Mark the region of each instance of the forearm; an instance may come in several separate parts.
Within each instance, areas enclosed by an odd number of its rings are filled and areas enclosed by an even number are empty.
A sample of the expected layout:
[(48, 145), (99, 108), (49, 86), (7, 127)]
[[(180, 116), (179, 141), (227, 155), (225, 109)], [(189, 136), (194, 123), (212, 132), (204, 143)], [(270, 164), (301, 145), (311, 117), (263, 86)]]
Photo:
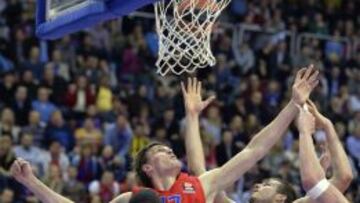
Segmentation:
[(49, 188), (43, 183), (35, 177), (33, 177), (25, 183), (23, 183), (34, 195), (44, 203), (73, 203), (73, 202), (58, 194)]
[(290, 124), (299, 111), (297, 106), (292, 100), (288, 104), (271, 123), (258, 133), (250, 142), (247, 147), (226, 163), (220, 168), (221, 172), (220, 174), (226, 174), (226, 176), (220, 176), (217, 183), (216, 183), (220, 190), (226, 189), (225, 188), (234, 182), (234, 180), (238, 180), (243, 174), (256, 164), (259, 160), (265, 156), (273, 145), (278, 142), (287, 129)]
[(301, 179), (304, 189), (307, 191), (311, 189), (314, 186), (321, 180), (325, 178), (325, 174), (318, 160), (311, 135), (301, 133), (299, 137), (300, 141), (299, 143), (300, 149), (299, 148), (300, 164), (300, 171)]
[(329, 122), (328, 120), (327, 124), (324, 129), (326, 133), (329, 152), (332, 159), (333, 169), (333, 176), (331, 179), (331, 181), (334, 185), (336, 187), (342, 192), (343, 192), (347, 189), (351, 182), (353, 178), (352, 170), (347, 156), (342, 146), (334, 127), (330, 120)]
[(185, 144), (188, 166), (189, 166), (189, 170), (194, 173), (194, 175), (198, 176), (205, 172), (206, 171), (204, 154), (200, 134), (199, 120), (199, 116), (197, 115), (191, 115), (187, 113), (186, 117)]

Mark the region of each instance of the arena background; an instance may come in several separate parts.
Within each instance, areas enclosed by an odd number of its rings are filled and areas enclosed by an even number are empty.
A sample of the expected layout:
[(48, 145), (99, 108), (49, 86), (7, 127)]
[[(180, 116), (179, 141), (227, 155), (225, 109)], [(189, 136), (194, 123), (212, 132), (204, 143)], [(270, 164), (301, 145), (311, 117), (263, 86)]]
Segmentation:
[[(174, 149), (176, 154), (185, 162), (183, 134), (184, 130), (183, 121), (184, 112), (179, 82), (182, 78), (169, 75), (163, 78), (156, 74), (157, 35), (155, 31), (152, 7), (145, 8), (133, 15), (104, 23), (85, 31), (70, 35), (56, 41), (39, 41), (34, 34), (35, 0), (0, 0), (0, 109), (0, 202), (38, 202), (31, 193), (11, 179), (8, 172), (12, 161), (18, 156), (30, 161), (39, 177), (54, 190), (69, 197), (76, 202), (106, 202), (111, 197), (130, 190), (135, 183), (134, 173), (130, 171), (132, 158), (141, 147), (153, 140), (169, 143)], [(359, 29), (360, 19), (358, 13), (360, 2), (353, 0), (233, 0), (214, 29), (212, 39), (212, 49), (217, 59), (216, 67), (202, 69), (195, 74), (203, 81), (207, 95), (217, 94), (217, 101), (201, 116), (201, 129), (206, 155), (207, 168), (212, 168), (221, 165), (245, 146), (251, 137), (277, 114), (289, 97), (292, 76), (297, 69), (312, 63), (321, 70), (320, 84), (314, 91), (311, 98), (318, 103), (321, 111), (333, 121), (351, 162), (355, 179), (345, 195), (352, 202), (360, 202), (360, 103), (360, 74)], [(280, 177), (289, 181), (295, 186), (299, 195), (304, 194), (300, 187), (297, 132), (292, 127), (272, 151), (227, 192), (236, 202), (247, 202), (250, 186), (263, 178), (271, 176)], [(324, 132), (318, 131), (315, 137), (319, 148), (324, 145)], [(105, 183), (110, 183), (111, 189), (104, 188)]]

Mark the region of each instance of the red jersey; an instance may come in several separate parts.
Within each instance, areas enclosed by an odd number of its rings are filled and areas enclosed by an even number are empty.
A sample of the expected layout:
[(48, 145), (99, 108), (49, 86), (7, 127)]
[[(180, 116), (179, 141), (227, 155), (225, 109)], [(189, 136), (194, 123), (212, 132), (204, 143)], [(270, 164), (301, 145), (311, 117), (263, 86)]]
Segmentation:
[(204, 192), (199, 179), (197, 178), (199, 177), (191, 176), (187, 175), (189, 174), (184, 173), (180, 173), (180, 174), (175, 182), (169, 190), (165, 191), (155, 190), (159, 195), (161, 199), (162, 203), (206, 203), (205, 193)]

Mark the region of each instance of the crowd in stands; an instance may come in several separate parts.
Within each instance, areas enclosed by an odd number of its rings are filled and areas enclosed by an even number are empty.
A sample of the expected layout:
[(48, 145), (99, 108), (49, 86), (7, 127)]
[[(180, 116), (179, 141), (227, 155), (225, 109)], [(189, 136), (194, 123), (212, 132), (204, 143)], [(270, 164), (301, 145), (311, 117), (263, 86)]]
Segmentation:
[[(157, 36), (153, 19), (125, 17), (98, 25), (85, 31), (69, 35), (55, 41), (41, 41), (35, 35), (35, 0), (0, 0), (0, 203), (39, 202), (31, 193), (10, 177), (9, 168), (17, 156), (29, 161), (37, 175), (51, 188), (78, 203), (86, 202), (97, 203), (107, 202), (119, 194), (131, 190), (136, 184), (136, 177), (131, 166), (131, 161), (140, 149), (152, 141), (168, 143), (183, 162), (186, 171), (186, 157), (183, 137), (184, 129), (184, 111), (180, 85), (181, 78), (170, 75), (162, 77), (156, 73)], [(216, 25), (212, 41), (212, 49), (218, 63), (214, 66), (199, 70), (196, 75), (202, 81), (206, 96), (217, 94), (217, 99), (201, 116), (201, 132), (208, 170), (222, 165), (247, 144), (252, 136), (271, 120), (289, 99), (294, 72), (299, 68), (312, 63), (321, 70), (320, 83), (312, 95), (312, 99), (317, 103), (321, 111), (335, 124), (337, 132), (348, 154), (355, 178), (345, 196), (352, 202), (360, 202), (360, 51), (348, 55), (349, 47), (335, 39), (346, 36), (354, 44), (360, 33), (359, 1), (349, 0), (234, 0), (222, 14), (221, 21), (228, 23), (240, 23), (278, 31), (307, 32), (334, 36), (334, 40), (322, 41), (314, 39), (303, 41), (300, 54), (290, 55), (290, 43), (287, 39), (273, 40), (267, 36), (247, 34), (244, 41), (234, 53), (232, 46), (232, 32), (220, 24)], [(300, 186), (298, 150), (298, 134), (293, 126), (264, 159), (243, 176), (241, 180), (226, 192), (237, 202), (246, 203), (252, 185), (269, 176), (279, 177), (292, 183), (300, 196), (304, 194)], [(319, 130), (314, 137), (319, 149), (326, 145), (325, 133)], [(151, 7), (143, 9), (151, 11)]]

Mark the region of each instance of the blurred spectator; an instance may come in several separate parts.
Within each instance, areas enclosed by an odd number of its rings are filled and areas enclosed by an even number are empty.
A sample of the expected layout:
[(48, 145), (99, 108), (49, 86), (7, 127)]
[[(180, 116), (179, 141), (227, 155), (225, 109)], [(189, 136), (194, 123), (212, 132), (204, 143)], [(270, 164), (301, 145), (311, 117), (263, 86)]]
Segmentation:
[(55, 111), (51, 116), (51, 118), (49, 124), (46, 128), (44, 134), (44, 142), (45, 146), (49, 146), (50, 142), (55, 140), (59, 142), (66, 150), (68, 152), (73, 149), (75, 143), (75, 139), (70, 129), (64, 120), (61, 112), (59, 111)]
[(137, 183), (136, 173), (133, 171), (129, 171), (126, 176), (126, 178), (124, 182), (120, 185), (121, 193), (132, 191), (136, 187), (138, 182)]
[(148, 130), (150, 130), (148, 125), (143, 123), (135, 123), (134, 126), (134, 131), (130, 147), (130, 151), (129, 153), (133, 159), (135, 157), (139, 151), (150, 143), (149, 135), (150, 131)]
[(112, 108), (113, 99), (113, 95), (111, 90), (109, 86), (109, 78), (105, 76), (102, 76), (100, 80), (99, 87), (97, 94), (96, 101), (96, 106), (100, 114), (101, 113), (108, 113)]
[(15, 160), (16, 158), (15, 154), (12, 149), (12, 139), (11, 135), (7, 134), (2, 134), (4, 135), (0, 136), (0, 184), (1, 188), (6, 188), (4, 187), (9, 186), (10, 170), (10, 168), (12, 164)]
[(28, 116), (31, 109), (31, 103), (29, 99), (28, 100), (28, 95), (26, 87), (22, 86), (18, 86), (15, 94), (15, 98), (12, 102), (11, 108), (13, 109), (16, 119), (16, 124), (23, 126), (27, 124), (28, 124)]
[(116, 122), (111, 124), (105, 128), (104, 144), (112, 146), (116, 154), (120, 157), (126, 157), (124, 156), (128, 153), (131, 143), (131, 141), (133, 134), (131, 127), (127, 119), (124, 115), (119, 115), (117, 118)]
[(49, 97), (50, 93), (49, 89), (45, 87), (40, 87), (38, 90), (38, 96), (36, 101), (35, 99), (32, 103), (32, 108), (38, 112), (40, 113), (40, 117), (41, 121), (47, 123), (49, 120), (52, 114), (56, 111), (57, 107), (51, 102), (49, 101)]
[(81, 128), (76, 129), (74, 134), (76, 139), (76, 143), (78, 144), (82, 144), (87, 143), (93, 145), (95, 151), (98, 151), (102, 143), (103, 137), (101, 131), (95, 127), (94, 121), (90, 118), (85, 118)]
[(239, 66), (241, 75), (245, 75), (250, 72), (254, 68), (255, 64), (255, 57), (253, 52), (252, 49), (250, 49), (249, 45), (245, 43), (243, 43), (240, 47), (239, 52), (234, 52), (236, 53), (235, 58), (236, 61), (238, 66)]
[(44, 142), (44, 137), (45, 123), (40, 121), (40, 116), (39, 112), (35, 111), (30, 111), (28, 115), (28, 125), (22, 128), (22, 132), (25, 133), (27, 133), (33, 135), (33, 144), (39, 147), (42, 146), (43, 140)]
[(92, 180), (97, 179), (100, 177), (101, 173), (101, 168), (99, 163), (96, 157), (93, 153), (92, 146), (88, 144), (84, 144), (80, 146), (80, 154), (76, 155), (73, 159), (72, 161), (72, 165), (76, 166), (78, 171), (78, 175), (77, 179), (86, 185), (89, 184)]
[(70, 81), (70, 69), (69, 64), (64, 61), (63, 58), (61, 51), (59, 49), (55, 49), (52, 53), (52, 59), (48, 66), (53, 68), (54, 70), (55, 76), (59, 77), (64, 80), (68, 82)]
[(66, 86), (65, 80), (55, 74), (54, 69), (56, 67), (54, 67), (49, 64), (48, 63), (45, 67), (43, 74), (42, 80), (40, 82), (40, 86), (43, 87), (47, 87), (49, 91), (50, 99), (50, 101), (57, 105), (63, 104), (64, 100), (64, 95), (66, 91), (64, 87)]
[(20, 85), (25, 86), (27, 88), (28, 96), (31, 101), (35, 99), (36, 99), (37, 95), (37, 90), (38, 86), (33, 77), (33, 73), (29, 70), (25, 70), (22, 75), (21, 82), (20, 80)]
[(220, 111), (218, 107), (216, 106), (210, 106), (207, 111), (206, 117), (201, 120), (201, 124), (204, 128), (205, 132), (209, 134), (216, 144), (220, 143), (221, 139), (221, 135), (222, 121), (220, 115)]
[(44, 153), (43, 153), (42, 157), (44, 165), (44, 171), (49, 171), (51, 166), (55, 166), (59, 167), (59, 168), (63, 178), (64, 177), (66, 178), (68, 174), (67, 174), (70, 163), (68, 156), (66, 155), (62, 145), (61, 144), (61, 143), (55, 140), (49, 144), (49, 147), (48, 152)]
[(62, 192), (63, 196), (64, 195), (73, 201), (79, 203), (85, 203), (86, 191), (85, 185), (77, 180), (78, 173), (76, 168), (72, 166), (71, 165), (68, 169), (68, 177), (66, 181), (65, 179), (64, 186)]
[(12, 138), (14, 141), (14, 143), (17, 143), (19, 140), (19, 134), (21, 129), (16, 124), (14, 112), (9, 108), (5, 108), (1, 111), (0, 126), (0, 136), (4, 134), (8, 134), (12, 136)]
[(33, 145), (33, 137), (31, 134), (23, 133), (20, 138), (20, 145), (14, 147), (14, 151), (16, 155), (16, 157), (20, 157), (30, 162), (30, 164), (34, 166), (38, 169), (39, 169), (39, 175), (43, 175), (45, 173), (44, 162), (44, 152), (38, 147)]
[(50, 165), (43, 181), (49, 188), (58, 193), (60, 193), (63, 191), (64, 187), (64, 183), (63, 179), (61, 175), (60, 167), (56, 165)]
[(110, 171), (104, 171), (101, 177), (101, 180), (99, 181), (96, 180), (90, 183), (89, 187), (89, 191), (91, 196), (99, 196), (101, 200), (101, 202), (105, 203), (110, 201), (114, 198), (120, 193), (120, 189), (119, 184), (115, 181), (114, 176), (114, 174)]
[(126, 160), (122, 157), (120, 157), (114, 153), (114, 151), (112, 147), (108, 145), (106, 145), (102, 150), (101, 156), (99, 158), (99, 162), (101, 167), (103, 171), (109, 170), (113, 172), (115, 177), (115, 179), (119, 181), (124, 179), (126, 175), (128, 167), (127, 165), (126, 167)]
[(9, 188), (5, 188), (1, 190), (0, 198), (0, 202), (3, 203), (13, 203), (15, 199), (14, 196), (15, 195), (13, 190), (12, 190)]
[(3, 81), (0, 84), (0, 90), (1, 102), (3, 105), (10, 106), (13, 99), (16, 88), (16, 79), (14, 73), (10, 72), (6, 72), (3, 77)]
[(70, 84), (68, 87), (67, 92), (65, 96), (65, 102), (67, 106), (71, 108), (74, 112), (76, 118), (82, 118), (82, 117), (86, 111), (86, 107), (95, 103), (95, 94), (96, 94), (92, 88), (88, 85), (88, 82), (86, 77), (82, 75), (79, 75), (76, 80), (76, 84)]
[(26, 70), (26, 69), (31, 70), (35, 78), (35, 79), (39, 81), (41, 79), (43, 71), (44, 71), (44, 65), (40, 60), (40, 51), (39, 47), (35, 46), (33, 46), (30, 51), (28, 60), (24, 61), (23, 65), (22, 63), (22, 68)]

